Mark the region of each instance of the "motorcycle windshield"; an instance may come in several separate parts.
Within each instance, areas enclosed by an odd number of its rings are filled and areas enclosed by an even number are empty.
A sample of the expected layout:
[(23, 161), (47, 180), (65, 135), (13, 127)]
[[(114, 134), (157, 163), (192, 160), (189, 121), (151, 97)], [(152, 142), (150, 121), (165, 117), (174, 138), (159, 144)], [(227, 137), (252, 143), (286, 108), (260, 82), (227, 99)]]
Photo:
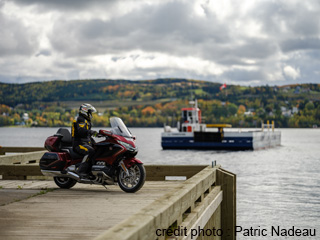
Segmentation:
[(110, 117), (111, 130), (114, 134), (119, 135), (125, 137), (132, 138), (132, 134), (131, 133), (124, 123), (123, 123), (122, 119), (121, 119), (117, 117), (112, 117), (111, 119)]

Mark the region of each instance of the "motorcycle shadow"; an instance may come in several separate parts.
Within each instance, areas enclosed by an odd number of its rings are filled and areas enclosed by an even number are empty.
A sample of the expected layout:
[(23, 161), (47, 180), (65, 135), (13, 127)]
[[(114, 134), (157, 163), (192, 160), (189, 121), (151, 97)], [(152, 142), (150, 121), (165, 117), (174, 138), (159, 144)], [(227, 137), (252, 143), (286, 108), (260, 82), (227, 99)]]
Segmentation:
[(74, 187), (71, 189), (65, 189), (57, 188), (56, 190), (62, 191), (65, 192), (82, 192), (99, 193), (112, 193), (119, 194), (123, 195), (128, 193), (122, 191), (121, 189), (116, 186), (112, 186), (114, 187), (108, 187), (106, 188), (102, 187), (98, 189), (97, 187), (93, 188), (87, 187), (89, 188), (83, 187)]

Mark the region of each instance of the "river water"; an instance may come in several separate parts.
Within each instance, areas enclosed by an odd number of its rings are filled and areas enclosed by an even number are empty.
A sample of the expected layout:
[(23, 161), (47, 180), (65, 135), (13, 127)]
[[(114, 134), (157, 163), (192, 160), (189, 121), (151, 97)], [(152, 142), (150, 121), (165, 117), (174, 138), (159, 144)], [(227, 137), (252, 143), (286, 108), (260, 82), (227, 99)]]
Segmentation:
[[(280, 129), (282, 133), (282, 141), (281, 146), (271, 149), (252, 151), (239, 151), (235, 152), (219, 151), (171, 150), (161, 150), (161, 128), (132, 128), (131, 132), (137, 136), (137, 144), (139, 148), (138, 158), (147, 164), (204, 164), (211, 165), (212, 161), (215, 161), (227, 170), (237, 174), (237, 225), (243, 228), (242, 232), (238, 234), (238, 239), (320, 239), (320, 136), (320, 129)], [(58, 128), (0, 128), (0, 146), (42, 146), (46, 137), (55, 133)], [(287, 237), (272, 236), (271, 227), (278, 228), (283, 229), (310, 229), (316, 232), (316, 236), (310, 237), (303, 236)], [(256, 230), (254, 236), (245, 236), (247, 233), (253, 235), (253, 231), (244, 231), (251, 228)], [(262, 232), (269, 236), (261, 236)]]

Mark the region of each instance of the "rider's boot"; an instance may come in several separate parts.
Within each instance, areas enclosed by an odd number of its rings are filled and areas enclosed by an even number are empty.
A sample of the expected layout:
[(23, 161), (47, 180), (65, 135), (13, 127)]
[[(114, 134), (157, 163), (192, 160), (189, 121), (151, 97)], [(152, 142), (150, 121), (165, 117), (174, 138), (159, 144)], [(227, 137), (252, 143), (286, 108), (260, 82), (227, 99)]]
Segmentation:
[(85, 177), (88, 176), (90, 164), (87, 162), (82, 162), (80, 166), (76, 169), (77, 174), (81, 177)]

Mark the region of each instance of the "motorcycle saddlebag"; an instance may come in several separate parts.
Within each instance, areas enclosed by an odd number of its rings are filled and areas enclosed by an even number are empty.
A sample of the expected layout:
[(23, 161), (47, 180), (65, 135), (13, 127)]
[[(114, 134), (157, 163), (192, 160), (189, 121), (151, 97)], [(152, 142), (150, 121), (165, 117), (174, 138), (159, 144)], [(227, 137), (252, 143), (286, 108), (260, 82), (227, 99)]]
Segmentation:
[(60, 149), (61, 137), (59, 136), (49, 136), (46, 140), (44, 146), (47, 150), (52, 152), (56, 151), (60, 151)]
[(40, 164), (39, 162), (40, 168), (41, 170), (45, 170), (60, 171), (64, 169), (66, 162), (68, 153), (62, 152), (57, 153), (53, 152), (48, 152), (44, 154), (40, 160)]

